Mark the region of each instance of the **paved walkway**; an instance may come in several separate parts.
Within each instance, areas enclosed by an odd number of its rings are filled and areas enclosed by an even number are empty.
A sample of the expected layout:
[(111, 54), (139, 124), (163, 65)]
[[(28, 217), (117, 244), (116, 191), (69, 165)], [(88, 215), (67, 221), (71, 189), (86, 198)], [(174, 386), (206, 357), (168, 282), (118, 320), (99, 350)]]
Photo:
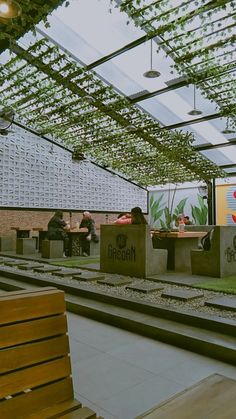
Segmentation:
[(181, 349), (110, 326), (67, 312), (72, 362), (74, 388), (77, 399), (107, 419), (132, 419), (178, 392), (190, 386), (213, 373), (218, 373), (236, 379), (236, 367)]

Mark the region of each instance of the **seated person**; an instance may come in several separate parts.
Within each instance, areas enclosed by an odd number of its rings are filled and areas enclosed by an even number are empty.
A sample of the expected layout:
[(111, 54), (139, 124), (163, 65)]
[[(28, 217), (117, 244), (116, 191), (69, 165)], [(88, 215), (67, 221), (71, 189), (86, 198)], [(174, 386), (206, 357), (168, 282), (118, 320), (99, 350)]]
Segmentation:
[(90, 212), (86, 211), (83, 213), (83, 217), (81, 222), (79, 228), (87, 228), (87, 232), (81, 233), (80, 238), (80, 244), (82, 252), (82, 256), (89, 256), (90, 254), (90, 242), (91, 240), (97, 243), (99, 239), (96, 233), (95, 224), (94, 220), (93, 220)]
[(69, 248), (69, 238), (66, 232), (65, 233), (65, 229), (68, 229), (68, 223), (66, 223), (63, 219), (63, 212), (59, 210), (57, 210), (54, 215), (50, 220), (48, 224), (48, 229), (47, 236), (46, 236), (48, 240), (63, 240), (64, 244), (64, 255), (62, 256), (68, 256)]
[(120, 215), (119, 213), (117, 220), (113, 223), (116, 224), (120, 225), (125, 224), (131, 224), (131, 215), (128, 213), (121, 213)]
[(148, 224), (146, 218), (144, 216), (140, 207), (135, 207), (131, 209), (131, 224)]
[(179, 214), (176, 219), (175, 224), (176, 227), (178, 227), (180, 223), (184, 223), (184, 218), (185, 218), (184, 214)]
[(184, 216), (184, 224), (187, 225), (191, 225), (194, 224), (190, 221), (189, 216)]

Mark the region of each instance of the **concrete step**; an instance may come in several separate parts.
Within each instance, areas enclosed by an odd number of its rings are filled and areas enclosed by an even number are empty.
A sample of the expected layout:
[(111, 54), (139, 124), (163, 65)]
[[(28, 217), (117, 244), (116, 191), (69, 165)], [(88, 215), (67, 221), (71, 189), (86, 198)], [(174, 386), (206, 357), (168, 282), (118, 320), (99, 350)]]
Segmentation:
[[(64, 290), (66, 294), (66, 298), (67, 310), (99, 321), (143, 335), (211, 357), (236, 365), (236, 324), (234, 320), (220, 318), (209, 315), (202, 315), (183, 312), (137, 301), (132, 301), (128, 298), (111, 296), (87, 289), (85, 284), (68, 285), (64, 279), (48, 279), (39, 278), (35, 275), (27, 273), (17, 272), (9, 268), (8, 270), (0, 273), (1, 277), (0, 286), (4, 283), (13, 290), (16, 287), (25, 287), (54, 286)], [(2, 275), (7, 275), (8, 277), (4, 279)]]
[(7, 291), (13, 291), (27, 289), (37, 289), (39, 288), (38, 285), (28, 284), (22, 281), (12, 279), (3, 277), (4, 276), (0, 276), (0, 292), (2, 292), (2, 290)]
[(68, 295), (67, 293), (66, 298), (66, 304), (69, 311), (121, 328), (158, 340), (199, 353), (236, 365), (236, 338), (219, 332), (207, 330), (199, 327), (184, 324), (171, 320), (164, 319), (134, 311), (129, 309), (98, 301), (93, 300), (83, 297)]

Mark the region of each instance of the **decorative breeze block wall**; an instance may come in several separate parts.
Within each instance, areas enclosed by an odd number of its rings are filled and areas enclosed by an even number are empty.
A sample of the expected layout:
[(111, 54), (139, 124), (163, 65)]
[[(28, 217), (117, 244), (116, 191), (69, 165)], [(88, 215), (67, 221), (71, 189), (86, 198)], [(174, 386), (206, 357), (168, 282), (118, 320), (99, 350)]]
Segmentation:
[(1, 163), (0, 176), (0, 185), (1, 189), (0, 200), (0, 207), (25, 208), (57, 208), (81, 210), (87, 209), (93, 211), (129, 211), (134, 206), (140, 206), (144, 212), (147, 212), (147, 191), (132, 183), (95, 165), (87, 160), (81, 161), (73, 161), (71, 153), (56, 145), (52, 145), (49, 141), (18, 127), (13, 126), (7, 135), (0, 135), (0, 159)]

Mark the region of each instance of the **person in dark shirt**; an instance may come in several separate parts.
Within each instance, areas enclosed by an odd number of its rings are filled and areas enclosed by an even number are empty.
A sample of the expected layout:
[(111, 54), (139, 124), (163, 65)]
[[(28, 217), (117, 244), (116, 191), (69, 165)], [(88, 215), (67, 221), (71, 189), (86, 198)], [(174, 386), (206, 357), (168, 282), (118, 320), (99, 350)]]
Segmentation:
[(86, 211), (83, 213), (83, 217), (81, 222), (79, 228), (87, 228), (88, 231), (80, 234), (80, 243), (82, 254), (82, 256), (89, 256), (90, 254), (90, 241), (99, 242), (97, 234), (96, 236), (95, 224), (94, 220), (93, 220), (91, 215), (90, 212)]
[(57, 210), (54, 215), (50, 220), (48, 224), (48, 228), (47, 237), (48, 240), (63, 240), (64, 244), (64, 256), (68, 256), (69, 246), (69, 238), (67, 234), (64, 229), (67, 225), (67, 224), (63, 219), (63, 212), (59, 210)]
[(189, 217), (190, 216), (184, 216), (184, 224), (187, 225), (192, 225), (193, 224)]

